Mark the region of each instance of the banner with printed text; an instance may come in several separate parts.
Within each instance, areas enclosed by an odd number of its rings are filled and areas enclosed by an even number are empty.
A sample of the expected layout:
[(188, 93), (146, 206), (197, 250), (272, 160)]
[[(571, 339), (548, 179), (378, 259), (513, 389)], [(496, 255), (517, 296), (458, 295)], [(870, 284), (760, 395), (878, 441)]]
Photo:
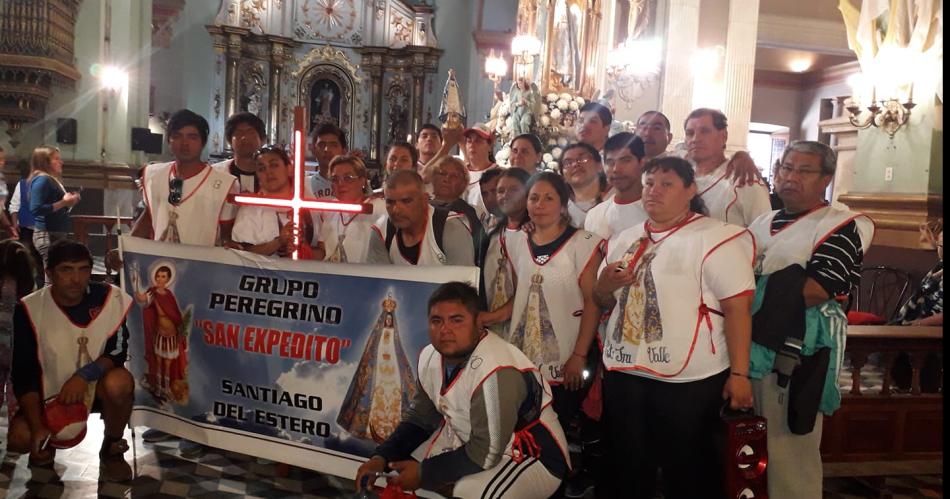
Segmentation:
[(200, 443), (350, 478), (373, 449), (394, 430), (416, 389), (416, 360), (428, 341), (426, 301), (438, 284), (454, 280), (477, 283), (477, 267), (402, 267), (277, 260), (235, 250), (177, 245), (123, 236), (124, 286), (137, 302), (126, 320), (130, 333), (128, 366), (137, 382), (132, 424), (151, 427)]

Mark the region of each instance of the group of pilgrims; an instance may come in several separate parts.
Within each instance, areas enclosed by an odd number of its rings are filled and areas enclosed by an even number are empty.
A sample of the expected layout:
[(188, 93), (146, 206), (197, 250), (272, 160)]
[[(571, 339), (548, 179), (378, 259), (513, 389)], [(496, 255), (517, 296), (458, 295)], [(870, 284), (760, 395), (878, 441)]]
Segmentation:
[[(774, 167), (773, 195), (746, 151), (726, 156), (727, 118), (719, 111), (700, 107), (683, 122), (683, 146), (671, 148), (672, 124), (659, 110), (642, 114), (633, 131), (610, 134), (613, 118), (607, 107), (591, 102), (580, 108), (574, 143), (563, 148), (557, 171), (542, 168), (543, 142), (530, 132), (512, 139), (509, 167), (494, 163), (494, 133), (477, 126), (463, 129), (423, 125), (414, 143), (396, 141), (387, 147), (381, 189), (371, 189), (371, 174), (361, 154), (349, 150), (346, 134), (333, 124), (320, 125), (309, 137), (316, 168), (305, 173), (305, 197), (373, 205), (372, 213), (310, 211), (298, 227), (284, 208), (231, 204), (228, 194), (242, 192), (287, 199), (293, 195), (294, 166), (284, 147), (265, 144), (264, 122), (247, 112), (229, 118), (225, 131), (234, 158), (210, 166), (200, 158), (209, 134), (206, 119), (186, 109), (173, 114), (167, 128), (174, 161), (147, 165), (140, 183), (145, 206), (132, 231), (134, 236), (195, 245), (217, 245), (284, 258), (297, 250), (303, 258), (343, 263), (479, 266), (477, 327), (495, 343), (500, 339), (522, 352), (543, 384), (535, 398), (557, 418), (541, 418), (547, 437), (534, 435), (535, 458), (555, 480), (519, 488), (521, 497), (578, 496), (594, 485), (598, 497), (650, 497), (661, 486), (665, 497), (717, 497), (723, 485), (722, 454), (713, 442), (722, 409), (751, 410), (768, 418), (769, 489), (774, 498), (821, 496), (820, 416), (837, 408), (835, 378), (843, 349), (842, 300), (854, 283), (874, 230), (868, 218), (824, 199), (835, 170), (836, 154), (825, 144), (805, 140), (790, 144)], [(456, 466), (422, 462), (423, 486), (454, 485), (469, 468), (494, 469), (503, 456), (521, 455), (519, 433), (504, 432), (496, 444), (493, 410), (445, 419), (465, 428), (456, 447), (468, 449), (468, 461)], [(788, 421), (786, 357), (805, 358), (824, 348), (831, 352), (817, 372), (828, 378), (805, 422)], [(825, 332), (790, 344), (777, 321), (784, 301), (771, 296), (801, 289), (801, 310)], [(418, 416), (419, 397), (432, 399), (431, 388), (420, 384), (402, 395), (401, 420)], [(381, 453), (393, 453), (393, 439), (406, 437), (398, 425), (389, 440), (377, 434)], [(582, 448), (572, 467), (566, 434)], [(448, 371), (443, 373), (443, 390), (453, 384)], [(801, 270), (796, 277), (780, 272), (792, 266)]]

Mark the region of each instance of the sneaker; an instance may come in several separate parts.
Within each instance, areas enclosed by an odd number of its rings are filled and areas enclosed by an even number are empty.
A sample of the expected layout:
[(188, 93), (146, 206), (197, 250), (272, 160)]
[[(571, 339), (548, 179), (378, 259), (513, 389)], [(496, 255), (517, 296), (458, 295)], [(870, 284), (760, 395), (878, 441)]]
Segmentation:
[(124, 453), (130, 448), (124, 438), (111, 443), (108, 447), (100, 450), (100, 481), (117, 482), (123, 482), (131, 480), (133, 476), (132, 468), (124, 457)]
[(173, 436), (169, 434), (156, 429), (149, 429), (142, 433), (142, 440), (147, 443), (155, 443), (169, 440), (173, 438)]
[(179, 444), (180, 457), (185, 458), (197, 458), (204, 454), (206, 447), (199, 443), (184, 439), (182, 439)]

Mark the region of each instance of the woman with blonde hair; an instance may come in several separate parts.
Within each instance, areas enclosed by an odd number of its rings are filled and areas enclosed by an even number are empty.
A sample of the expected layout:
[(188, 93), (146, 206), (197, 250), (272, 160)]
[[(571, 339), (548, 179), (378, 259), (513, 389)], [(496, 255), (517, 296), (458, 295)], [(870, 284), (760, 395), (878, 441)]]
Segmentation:
[(369, 186), (368, 172), (362, 160), (355, 156), (343, 155), (334, 157), (328, 166), (333, 195), (338, 201), (348, 203), (370, 203), (373, 207), (372, 214), (332, 212), (320, 212), (320, 230), (315, 252), (318, 258), (329, 262), (348, 263), (366, 263), (373, 224), (380, 216), (386, 214), (385, 200), (380, 196), (373, 196)]
[(29, 209), (35, 220), (33, 243), (46, 265), (48, 249), (53, 242), (65, 238), (71, 230), (69, 210), (81, 200), (78, 192), (67, 192), (61, 181), (63, 165), (58, 147), (40, 146), (33, 150), (30, 163), (31, 171), (29, 179)]

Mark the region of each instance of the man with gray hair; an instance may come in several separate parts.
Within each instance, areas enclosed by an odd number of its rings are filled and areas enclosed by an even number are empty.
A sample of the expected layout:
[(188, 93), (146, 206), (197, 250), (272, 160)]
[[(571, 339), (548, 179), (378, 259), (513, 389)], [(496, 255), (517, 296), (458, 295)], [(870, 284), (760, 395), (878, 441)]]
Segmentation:
[(383, 190), (388, 214), (380, 218), (373, 227), (376, 236), (370, 238), (367, 262), (403, 265), (454, 265), (473, 266), (475, 261), (471, 233), (459, 214), (440, 208), (430, 206), (422, 178), (417, 172), (410, 170), (396, 170), (387, 177)]
[(785, 208), (761, 215), (747, 227), (756, 240), (756, 298), (753, 303), (753, 332), (749, 371), (731, 374), (752, 378), (755, 412), (768, 419), (768, 491), (770, 497), (793, 498), (820, 497), (822, 489), (822, 466), (819, 448), (822, 428), (822, 414), (831, 415), (840, 405), (837, 380), (844, 354), (847, 319), (841, 303), (859, 279), (862, 260), (872, 241), (874, 226), (867, 216), (829, 205), (823, 196), (835, 173), (836, 154), (828, 145), (812, 141), (796, 141), (785, 150), (775, 176), (775, 189)]

